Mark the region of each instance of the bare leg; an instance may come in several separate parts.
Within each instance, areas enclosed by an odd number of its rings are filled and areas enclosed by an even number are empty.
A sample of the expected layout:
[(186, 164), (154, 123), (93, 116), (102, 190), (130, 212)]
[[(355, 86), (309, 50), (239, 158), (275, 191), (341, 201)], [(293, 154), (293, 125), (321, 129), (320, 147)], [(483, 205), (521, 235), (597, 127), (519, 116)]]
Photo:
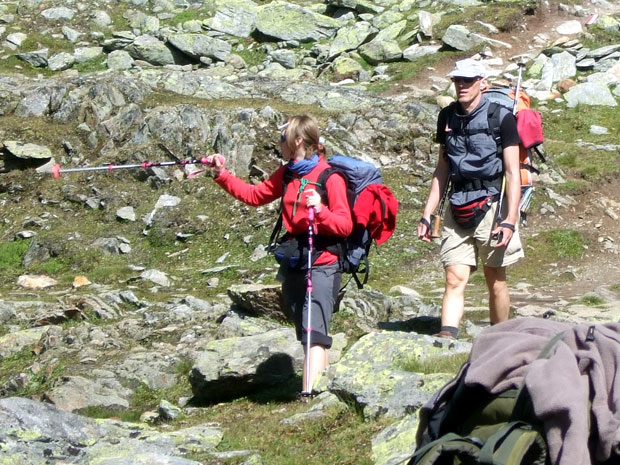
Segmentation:
[[(328, 367), (329, 363), (328, 351), (324, 346), (318, 345), (311, 345), (310, 350), (310, 365), (309, 384), (305, 383), (308, 378), (308, 373), (306, 373), (307, 367), (306, 361), (304, 361), (303, 378), (302, 382), (304, 387), (309, 386), (311, 392), (316, 377), (319, 373)], [(306, 347), (304, 344), (304, 351), (305, 357), (308, 357)]]
[(458, 328), (464, 312), (464, 300), (465, 290), (469, 277), (471, 269), (469, 265), (452, 265), (445, 268), (446, 283), (445, 287), (445, 291), (442, 303), (442, 309), (441, 326), (450, 326)]
[(510, 298), (506, 281), (506, 267), (492, 267), (484, 266), (484, 273), (489, 293), (489, 302), (490, 320), (491, 324), (499, 323), (508, 319), (510, 308)]

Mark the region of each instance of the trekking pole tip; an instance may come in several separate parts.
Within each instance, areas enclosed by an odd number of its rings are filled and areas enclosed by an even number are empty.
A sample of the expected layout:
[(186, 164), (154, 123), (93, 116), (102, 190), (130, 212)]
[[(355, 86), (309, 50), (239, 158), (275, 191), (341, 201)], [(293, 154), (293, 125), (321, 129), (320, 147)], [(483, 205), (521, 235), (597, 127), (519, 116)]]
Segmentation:
[(54, 178), (57, 179), (60, 177), (60, 171), (61, 169), (60, 164), (57, 164), (53, 166), (51, 171)]

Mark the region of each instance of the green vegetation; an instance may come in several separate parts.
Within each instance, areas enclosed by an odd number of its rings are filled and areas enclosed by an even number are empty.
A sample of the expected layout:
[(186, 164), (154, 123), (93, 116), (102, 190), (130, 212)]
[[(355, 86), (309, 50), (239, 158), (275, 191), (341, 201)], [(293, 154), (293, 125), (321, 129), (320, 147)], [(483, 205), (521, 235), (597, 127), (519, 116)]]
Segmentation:
[(559, 265), (558, 271), (561, 271), (581, 258), (589, 242), (585, 236), (578, 231), (567, 229), (551, 229), (532, 236), (522, 235), (521, 237), (525, 247), (526, 259), (520, 261), (515, 265), (510, 267), (509, 278), (516, 281), (525, 280), (533, 285), (542, 284), (548, 284), (554, 280), (559, 281), (568, 277), (561, 273), (555, 274), (541, 271), (551, 264)]
[[(616, 136), (617, 132), (620, 128), (620, 115), (615, 111), (611, 111), (603, 107), (587, 106), (581, 106), (573, 111), (563, 111), (559, 112), (545, 111), (544, 115), (545, 139), (545, 148), (553, 157), (558, 166), (565, 170), (573, 177), (591, 182), (598, 182), (605, 179), (611, 178), (615, 179), (620, 172), (620, 165), (615, 151), (593, 150), (587, 144), (601, 145), (617, 143)], [(589, 130), (592, 125), (602, 126), (608, 129), (608, 134), (598, 135), (590, 134)], [(582, 144), (575, 144), (579, 140)]]
[[(245, 62), (247, 67), (257, 66), (263, 63), (267, 55), (261, 46), (257, 44), (251, 39), (247, 39), (244, 45), (245, 45), (244, 49), (239, 51), (238, 50), (232, 51), (241, 57)], [(253, 44), (255, 45), (251, 48), (248, 47)]]
[[(218, 447), (218, 451), (245, 450), (252, 450), (257, 452), (265, 463), (276, 465), (296, 465), (300, 463), (332, 463), (342, 465), (371, 465), (370, 441), (372, 437), (387, 426), (387, 420), (372, 421), (366, 422), (354, 409), (328, 408), (324, 417), (312, 420), (306, 420), (294, 425), (281, 424), (281, 420), (306, 411), (308, 404), (291, 402), (290, 391), (298, 387), (285, 382), (282, 386), (264, 391), (261, 398), (243, 399), (228, 403), (215, 405), (207, 410), (203, 416), (186, 418), (186, 422), (192, 423), (216, 422), (220, 424), (224, 434), (224, 440)], [(189, 453), (188, 458), (208, 463), (211, 456), (203, 453)], [(240, 464), (245, 459), (239, 459), (232, 464)], [(259, 435), (256, 425), (261, 425)]]
[(586, 241), (582, 234), (573, 230), (562, 229), (558, 230), (553, 230), (545, 232), (541, 235), (546, 242), (550, 247), (555, 256), (562, 258), (578, 258), (582, 256), (586, 242)]
[(432, 29), (435, 37), (441, 37), (450, 25), (459, 24), (466, 26), (470, 31), (487, 35), (489, 31), (475, 21), (492, 24), (502, 32), (511, 32), (523, 23), (523, 15), (534, 13), (534, 6), (533, 2), (523, 1), (516, 1), (509, 4), (504, 3), (500, 4), (485, 4), (478, 6), (472, 6), (465, 9), (457, 9), (449, 11), (442, 15), (440, 23)]
[(204, 19), (204, 14), (200, 11), (196, 9), (192, 8), (188, 8), (177, 14), (169, 20), (170, 24), (177, 25), (182, 24), (188, 21), (199, 20)]
[(620, 31), (616, 30), (606, 30), (597, 25), (588, 29), (588, 34), (581, 38), (580, 41), (586, 48), (594, 49), (608, 45), (612, 45), (617, 44), (620, 39)]
[(441, 61), (445, 60), (447, 56), (459, 55), (462, 52), (452, 52), (448, 51), (444, 53), (428, 55), (415, 60), (411, 62), (397, 62), (389, 64), (387, 74), (391, 76), (390, 81), (382, 81), (368, 85), (368, 90), (374, 92), (379, 93), (387, 91), (391, 89), (395, 83), (414, 79), (417, 74)]
[(80, 63), (76, 63), (73, 68), (82, 73), (88, 73), (100, 71), (103, 71), (107, 69), (106, 60), (106, 56), (99, 56)]
[(28, 240), (16, 240), (18, 241), (6, 242), (0, 242), (0, 275), (3, 279), (10, 279), (16, 276), (21, 270), (21, 262), (24, 254), (28, 248), (30, 241)]
[(421, 360), (417, 356), (399, 361), (397, 368), (411, 372), (427, 374), (438, 373), (445, 373), (456, 374), (460, 368), (469, 358), (469, 353), (462, 353), (444, 356), (433, 357)]
[(28, 366), (34, 362), (36, 357), (30, 348), (25, 348), (20, 351), (8, 356), (2, 358), (0, 365), (0, 385), (4, 385), (10, 377), (16, 374), (28, 371)]
[(72, 366), (76, 361), (70, 356), (65, 357), (61, 360), (55, 359), (49, 362), (47, 366), (43, 365), (35, 372), (31, 369), (32, 364), (38, 359), (31, 348), (27, 347), (20, 351), (9, 356), (2, 358), (2, 363), (0, 363), (0, 386), (6, 386), (8, 381), (17, 374), (22, 373), (26, 374), (26, 384), (22, 387), (17, 388), (11, 395), (22, 397), (30, 397), (39, 396), (48, 391), (52, 386), (58, 377), (62, 376), (67, 374), (67, 367)]
[(594, 295), (587, 295), (578, 299), (577, 303), (580, 303), (587, 306), (594, 307), (598, 307), (604, 305), (605, 303), (604, 299)]

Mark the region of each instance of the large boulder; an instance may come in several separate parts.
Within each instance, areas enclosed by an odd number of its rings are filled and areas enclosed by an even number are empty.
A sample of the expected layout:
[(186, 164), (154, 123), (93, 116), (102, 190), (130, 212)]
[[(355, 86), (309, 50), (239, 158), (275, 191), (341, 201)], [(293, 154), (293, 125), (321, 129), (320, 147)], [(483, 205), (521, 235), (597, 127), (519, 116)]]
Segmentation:
[(189, 452), (202, 453), (213, 450), (221, 441), (223, 436), (222, 431), (211, 425), (199, 425), (163, 434), (143, 424), (125, 423), (117, 420), (97, 420), (62, 411), (51, 404), (20, 398), (0, 398), (0, 441), (3, 445), (2, 456), (4, 462), (15, 464), (44, 465), (50, 463), (50, 454), (56, 456), (62, 452), (63, 456), (72, 458), (71, 463), (127, 464), (144, 465), (199, 465), (199, 462), (183, 457)]
[(225, 61), (231, 51), (231, 47), (229, 43), (219, 39), (208, 36), (204, 34), (184, 33), (179, 34), (174, 34), (169, 37), (168, 42), (174, 47), (183, 53), (198, 61), (202, 57), (207, 57), (221, 61)]
[(256, 29), (263, 35), (279, 40), (296, 40), (304, 42), (315, 41), (333, 37), (342, 24), (336, 20), (290, 3), (278, 0), (259, 7), (256, 19)]
[(364, 21), (360, 21), (350, 26), (346, 26), (339, 29), (336, 35), (330, 44), (329, 55), (330, 60), (344, 52), (354, 50), (363, 44), (371, 35), (378, 30), (368, 22)]
[[(243, 396), (262, 388), (279, 384), (293, 376), (302, 369), (304, 356), (301, 344), (296, 340), (295, 331), (291, 328), (281, 328), (252, 336), (224, 339), (206, 342), (205, 349), (193, 355), (193, 366), (189, 377), (195, 399), (201, 402), (211, 403)], [(346, 342), (342, 334), (336, 334), (330, 354), (330, 361), (338, 360)]]
[(166, 44), (155, 37), (148, 35), (143, 35), (136, 37), (132, 44), (126, 47), (126, 51), (136, 60), (142, 60), (155, 65), (166, 65), (175, 63), (174, 57), (171, 51), (166, 45)]
[(356, 404), (367, 418), (377, 418), (381, 416), (398, 418), (419, 409), (432, 395), (454, 375), (438, 373), (427, 375), (404, 370), (401, 366), (408, 361), (415, 358), (422, 361), (435, 357), (445, 357), (460, 353), (469, 353), (472, 344), (461, 341), (450, 341), (426, 335), (394, 331), (371, 332), (362, 337), (348, 350), (339, 363), (332, 365), (320, 381), (319, 386), (337, 394), (340, 398), (350, 400)]
[(618, 104), (608, 87), (604, 84), (592, 82), (586, 82), (572, 87), (564, 96), (567, 102), (567, 106), (571, 108), (580, 105), (584, 105), (595, 106), (599, 105), (604, 106), (616, 107)]
[(208, 24), (211, 29), (225, 33), (234, 36), (246, 38), (250, 36), (255, 28), (256, 18), (258, 5), (250, 0), (233, 0), (228, 2), (216, 11), (215, 15)]

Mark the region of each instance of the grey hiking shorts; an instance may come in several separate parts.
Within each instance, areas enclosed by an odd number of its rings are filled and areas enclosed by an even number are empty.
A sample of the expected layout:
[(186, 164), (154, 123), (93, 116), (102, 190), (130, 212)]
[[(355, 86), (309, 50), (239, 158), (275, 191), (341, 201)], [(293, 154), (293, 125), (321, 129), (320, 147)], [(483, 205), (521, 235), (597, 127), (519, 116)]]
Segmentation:
[[(317, 344), (329, 349), (332, 344), (332, 339), (328, 334), (341, 283), (342, 273), (337, 262), (336, 264), (316, 266), (312, 268), (311, 318), (310, 345)], [(292, 317), (295, 326), (297, 337), (303, 345), (307, 345), (307, 335), (308, 305), (306, 271), (293, 271), (289, 269), (283, 275), (282, 289), (285, 311)]]
[[(496, 267), (505, 267), (514, 263), (524, 256), (519, 234), (518, 225), (514, 225), (516, 229), (507, 247), (495, 248), (497, 241), (493, 239), (491, 233), (496, 224), (496, 212), (499, 202), (496, 201), (486, 213), (479, 225), (472, 229), (463, 229), (453, 219), (450, 207), (446, 208), (440, 255), (440, 260), (445, 268), (452, 265), (468, 265), (476, 269), (479, 258), (484, 266)], [(507, 213), (504, 211), (503, 218)]]

